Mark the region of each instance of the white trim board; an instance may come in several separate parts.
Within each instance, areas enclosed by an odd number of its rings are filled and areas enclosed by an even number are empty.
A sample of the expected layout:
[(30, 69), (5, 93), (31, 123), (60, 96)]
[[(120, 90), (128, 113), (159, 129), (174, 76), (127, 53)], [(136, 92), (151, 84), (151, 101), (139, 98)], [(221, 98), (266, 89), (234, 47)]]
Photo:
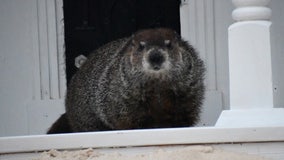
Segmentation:
[(48, 135), (27, 136), (11, 137), (4, 137), (0, 138), (0, 154), (6, 153), (29, 152), (41, 151), (53, 149), (69, 149), (94, 148), (117, 147), (128, 147), (147, 146), (170, 145), (199, 144), (239, 143), (260, 142), (284, 142), (284, 127), (259, 127), (237, 128), (228, 128), (206, 127), (196, 127), (194, 128), (186, 128), (164, 129), (134, 130), (113, 131), (103, 132), (92, 132), (68, 134)]
[[(204, 146), (205, 147), (212, 147), (215, 149), (220, 149), (226, 151), (240, 153), (244, 153), (252, 155), (255, 155), (268, 158), (275, 160), (283, 160), (284, 158), (284, 142), (265, 142), (261, 143), (244, 143), (226, 144), (194, 145), (181, 145), (159, 146), (136, 147), (113, 148), (99, 148), (94, 150), (98, 153), (107, 154), (112, 154), (114, 153), (124, 155), (150, 154), (159, 151), (173, 151), (179, 149), (186, 148), (184, 147), (195, 149), (197, 149)], [(16, 153), (4, 154), (0, 154), (0, 159), (18, 160), (37, 159), (39, 158), (42, 152), (27, 152), (25, 153)], [(75, 151), (73, 150), (67, 150), (70, 151)]]

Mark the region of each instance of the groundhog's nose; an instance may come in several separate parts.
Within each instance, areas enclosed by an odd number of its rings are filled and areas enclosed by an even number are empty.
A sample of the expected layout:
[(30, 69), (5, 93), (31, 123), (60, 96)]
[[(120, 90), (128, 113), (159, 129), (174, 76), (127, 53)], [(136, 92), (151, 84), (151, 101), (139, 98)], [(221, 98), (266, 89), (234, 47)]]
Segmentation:
[(164, 56), (159, 52), (155, 51), (154, 51), (150, 53), (149, 58), (149, 62), (152, 66), (154, 70), (159, 70), (162, 64), (165, 60)]

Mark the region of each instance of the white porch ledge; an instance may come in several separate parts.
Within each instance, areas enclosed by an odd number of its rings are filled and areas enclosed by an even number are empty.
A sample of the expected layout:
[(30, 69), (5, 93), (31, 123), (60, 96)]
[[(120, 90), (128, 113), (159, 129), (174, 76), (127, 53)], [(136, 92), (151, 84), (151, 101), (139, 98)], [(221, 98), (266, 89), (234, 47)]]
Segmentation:
[(284, 126), (284, 109), (282, 108), (275, 108), (271, 109), (244, 109), (226, 110), (222, 112), (215, 126), (218, 127), (225, 127), (229, 126), (234, 127), (269, 127), (275, 127)]
[(97, 148), (114, 147), (133, 147), (144, 146), (177, 145), (209, 144), (224, 144), (259, 142), (284, 142), (284, 127), (252, 127), (232, 128), (210, 127), (197, 127), (193, 128), (160, 129), (140, 130), (129, 130), (117, 131), (99, 132), (77, 133), (69, 134), (47, 135), (26, 136), (12, 137), (4, 137), (0, 138), (0, 155), (6, 153), (33, 152), (55, 149), (65, 150), (68, 149)]

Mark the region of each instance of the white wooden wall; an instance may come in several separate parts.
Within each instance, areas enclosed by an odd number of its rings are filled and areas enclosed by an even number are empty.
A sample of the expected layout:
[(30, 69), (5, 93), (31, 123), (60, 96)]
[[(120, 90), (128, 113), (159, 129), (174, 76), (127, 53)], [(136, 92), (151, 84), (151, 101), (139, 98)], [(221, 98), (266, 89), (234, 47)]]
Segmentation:
[(33, 12), (34, 7), (28, 2), (21, 1), (19, 4), (13, 3), (8, 0), (2, 0), (0, 6), (0, 20), (1, 24), (0, 35), (0, 46), (1, 50), (0, 55), (0, 71), (1, 75), (0, 82), (0, 98), (1, 106), (0, 119), (1, 135), (6, 135), (15, 133), (26, 134), (27, 132), (27, 118), (26, 101), (28, 96), (32, 100), (33, 90), (33, 80), (31, 75), (27, 76), (27, 75), (33, 72), (33, 58), (28, 55), (35, 52), (33, 45), (34, 41), (32, 36), (28, 33), (33, 33), (32, 27), (34, 23), (35, 16)]
[[(0, 3), (0, 77), (0, 136), (15, 135), (21, 135), (43, 133), (59, 114), (64, 111), (63, 99), (65, 90), (65, 85), (64, 56), (63, 38), (62, 4), (61, 1), (51, 0), (1, 0)], [(56, 5), (61, 5), (60, 7), (56, 7)]]
[(207, 73), (207, 77), (206, 82), (207, 86), (207, 90), (212, 91), (221, 95), (222, 109), (229, 109), (229, 85), (228, 50), (228, 39), (227, 32), (228, 28), (233, 22), (231, 15), (234, 8), (231, 1), (225, 0), (184, 0), (183, 3), (187, 4), (181, 7), (181, 23), (182, 33), (183, 37), (195, 46), (200, 53), (202, 58), (206, 61)]
[(277, 107), (284, 107), (284, 44), (284, 16), (283, 18), (284, 12), (283, 8), (284, 6), (284, 1), (280, 0), (272, 0), (270, 3), (270, 7), (272, 10), (272, 15), (271, 19), (272, 23), (271, 30), (272, 37), (271, 35), (272, 57), (272, 65), (273, 73), (272, 71), (273, 76), (274, 94), (274, 106)]
[[(0, 0), (0, 136), (22, 135), (33, 134), (44, 134), (47, 128), (64, 110), (65, 80), (64, 43), (62, 4), (62, 0)], [(200, 53), (202, 58), (206, 60), (207, 72), (207, 92), (204, 111), (200, 125), (213, 125), (217, 119), (221, 110), (229, 108), (229, 83), (228, 52), (228, 28), (233, 22), (231, 15), (234, 8), (231, 1), (225, 0), (185, 0), (181, 10), (182, 35), (194, 45)], [(284, 1), (280, 0), (272, 0), (271, 7), (273, 12), (272, 17), (273, 67), (275, 91), (274, 92), (276, 98), (274, 99), (276, 106), (284, 106), (283, 92), (284, 88), (283, 81), (284, 49), (283, 45), (284, 39), (284, 33), (283, 29), (284, 21), (282, 20)]]

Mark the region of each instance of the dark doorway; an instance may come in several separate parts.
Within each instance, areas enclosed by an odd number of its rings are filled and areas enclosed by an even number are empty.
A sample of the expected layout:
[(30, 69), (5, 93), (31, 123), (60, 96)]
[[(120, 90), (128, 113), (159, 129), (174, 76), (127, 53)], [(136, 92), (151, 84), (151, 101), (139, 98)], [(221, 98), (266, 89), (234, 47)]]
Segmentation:
[(67, 83), (68, 83), (73, 75), (77, 70), (74, 64), (75, 57), (82, 54), (86, 56), (92, 51), (102, 45), (113, 40), (127, 36), (138, 30), (147, 28), (164, 27), (172, 28), (178, 33), (180, 34), (180, 16), (179, 14), (180, 0), (63, 0), (64, 4), (65, 37), (66, 53), (66, 61)]

